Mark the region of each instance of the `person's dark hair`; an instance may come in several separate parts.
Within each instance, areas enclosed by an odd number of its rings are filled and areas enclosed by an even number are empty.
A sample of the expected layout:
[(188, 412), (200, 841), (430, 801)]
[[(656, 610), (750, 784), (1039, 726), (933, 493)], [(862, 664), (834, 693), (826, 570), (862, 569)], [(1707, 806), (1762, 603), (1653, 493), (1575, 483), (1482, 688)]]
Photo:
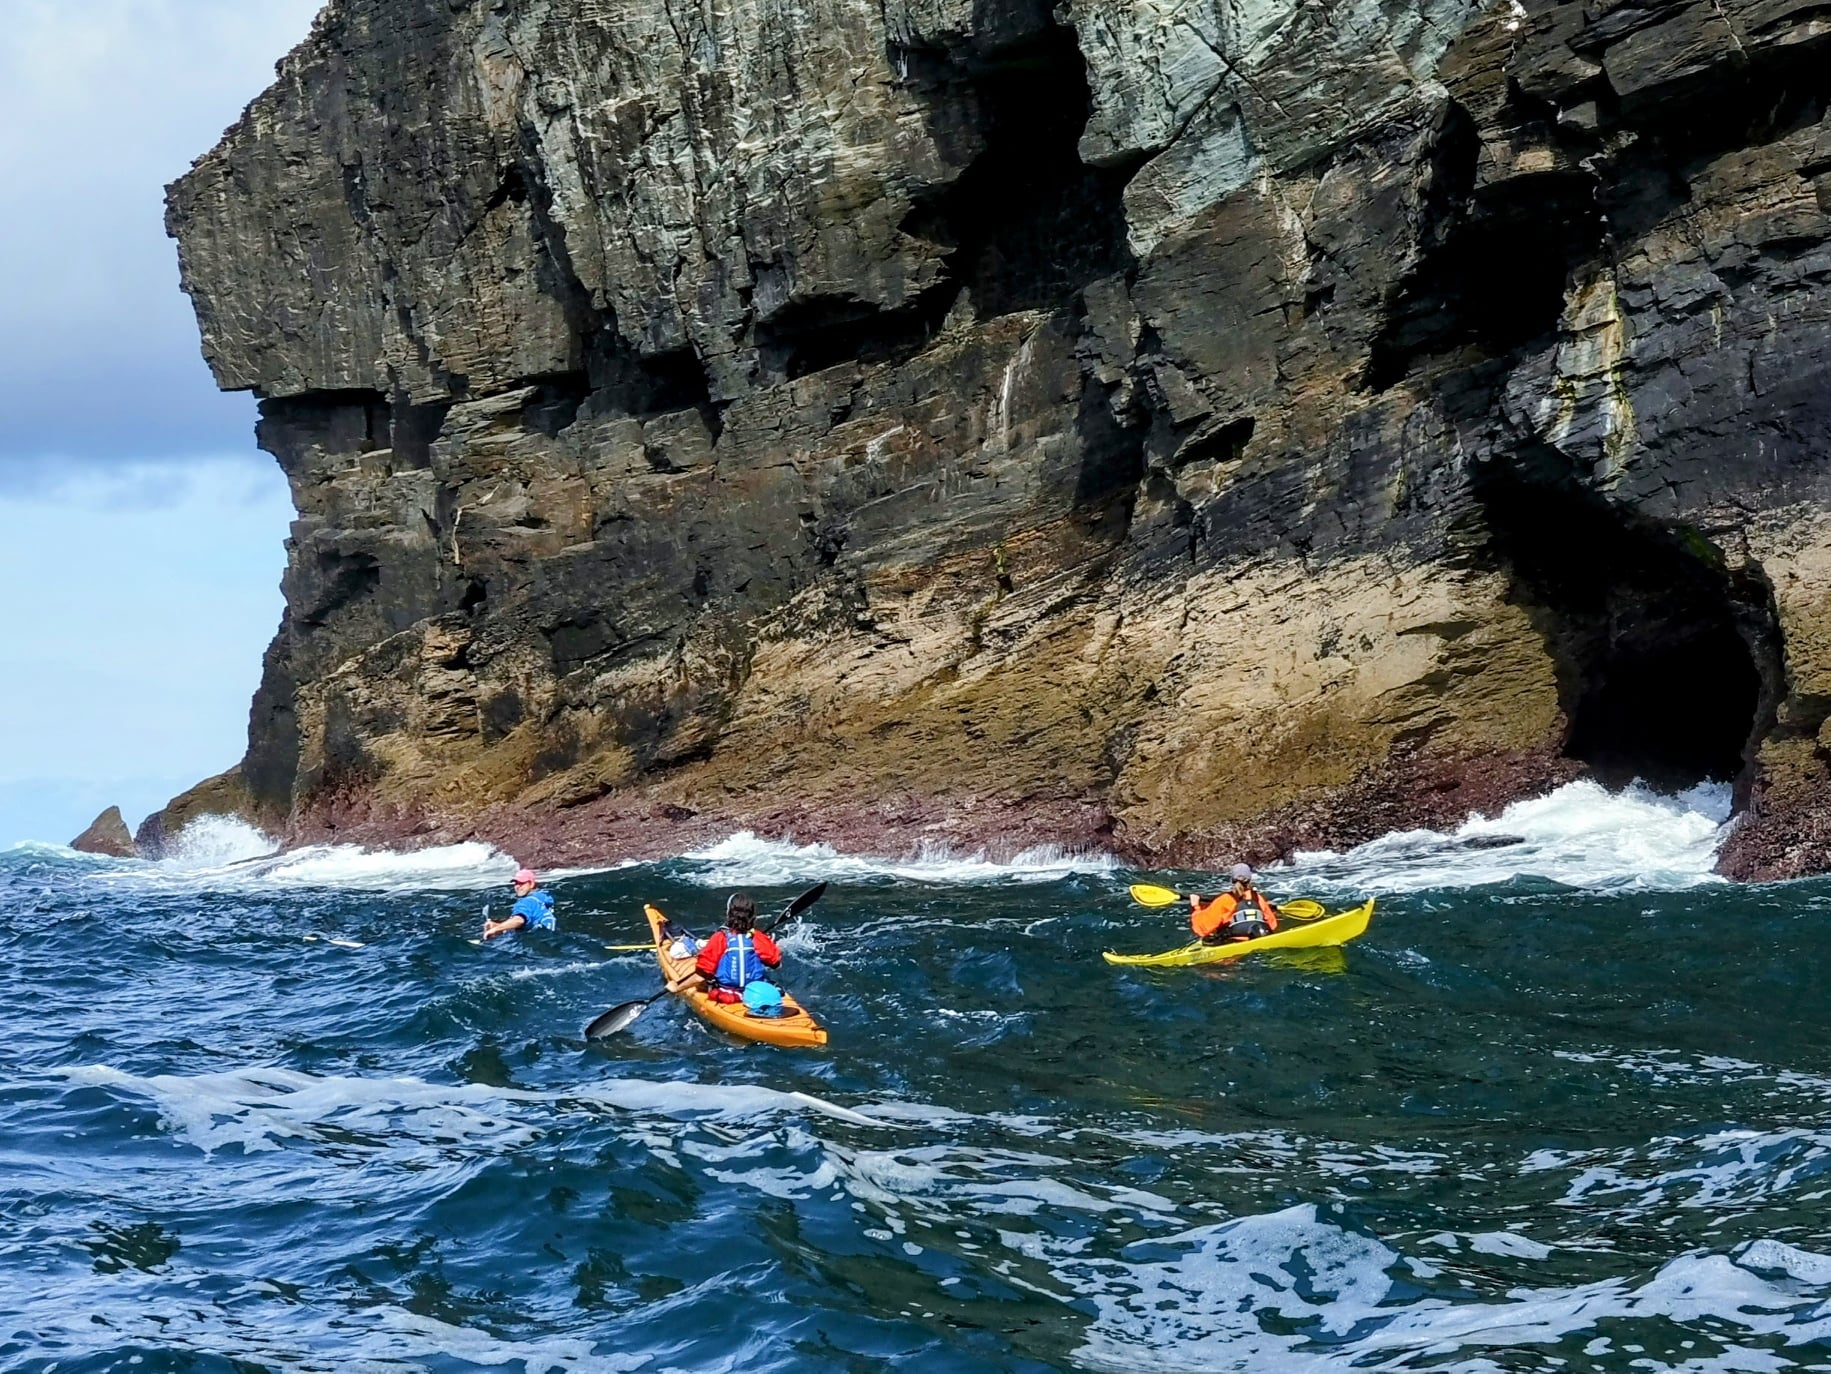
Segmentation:
[(756, 906), (754, 900), (746, 894), (736, 893), (727, 902), (727, 924), (730, 929), (739, 934), (747, 933), (755, 926)]

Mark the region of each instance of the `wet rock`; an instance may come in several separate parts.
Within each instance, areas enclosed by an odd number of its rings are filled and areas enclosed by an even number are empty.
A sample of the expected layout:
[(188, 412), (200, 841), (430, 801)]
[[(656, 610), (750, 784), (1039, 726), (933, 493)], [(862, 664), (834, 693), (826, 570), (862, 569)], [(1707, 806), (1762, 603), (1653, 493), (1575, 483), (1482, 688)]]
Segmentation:
[(118, 806), (109, 806), (83, 832), (70, 842), (70, 848), (82, 852), (113, 857), (134, 857), (136, 852), (133, 838)]
[(1831, 869), (1831, 652), (1831, 403), (1821, 382), (1831, 364), (1831, 30), (1807, 1), (1678, 0), (1655, 11), (1542, 3), (1315, 9), (1288, 1), (832, 2), (819, 15), (743, 4), (684, 17), (660, 4), (332, 2), (271, 88), (171, 192), (168, 219), (218, 382), (260, 394), (262, 438), (297, 500), (282, 627), (268, 653), (231, 806), (295, 836), (487, 838), (579, 858), (654, 851), (740, 826), (874, 847), (1062, 841), (1193, 863), (1448, 824), (1590, 769), (1606, 780), (1733, 780), (1743, 816), (1724, 863), (1748, 875)]

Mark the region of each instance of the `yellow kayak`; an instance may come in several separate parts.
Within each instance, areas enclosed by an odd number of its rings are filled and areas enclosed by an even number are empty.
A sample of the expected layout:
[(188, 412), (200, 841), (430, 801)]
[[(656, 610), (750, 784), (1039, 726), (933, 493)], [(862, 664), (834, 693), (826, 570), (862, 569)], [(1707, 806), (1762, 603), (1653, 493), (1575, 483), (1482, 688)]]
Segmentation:
[(1123, 955), (1108, 951), (1102, 956), (1109, 964), (1148, 967), (1184, 967), (1232, 960), (1250, 954), (1282, 949), (1291, 950), (1342, 945), (1360, 936), (1368, 927), (1376, 901), (1370, 899), (1361, 906), (1308, 923), (1287, 923), (1276, 932), (1250, 940), (1210, 945), (1199, 941), (1164, 953), (1144, 955)]
[[(713, 1000), (696, 986), (678, 992), (697, 1015), (716, 1028), (744, 1038), (787, 1047), (812, 1047), (827, 1044), (827, 1031), (791, 996), (784, 991), (782, 1015), (772, 1017), (755, 1016), (741, 1003), (721, 1003)], [(671, 982), (693, 971), (694, 958), (674, 959), (669, 954), (669, 941), (663, 933), (667, 917), (653, 905), (644, 905), (663, 976)]]

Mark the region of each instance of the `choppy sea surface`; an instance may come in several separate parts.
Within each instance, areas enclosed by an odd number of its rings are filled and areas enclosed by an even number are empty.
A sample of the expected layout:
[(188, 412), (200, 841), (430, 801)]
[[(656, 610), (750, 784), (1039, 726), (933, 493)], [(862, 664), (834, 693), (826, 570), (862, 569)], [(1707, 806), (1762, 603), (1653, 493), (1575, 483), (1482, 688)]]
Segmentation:
[[(1379, 894), (1373, 928), (1346, 949), (1163, 972), (1108, 967), (1098, 953), (1181, 944), (1181, 913), (1133, 906), (1128, 881), (1197, 882), (1199, 874), (1133, 874), (1098, 856), (1027, 854), (1007, 863), (933, 852), (886, 865), (746, 836), (664, 863), (554, 877), (563, 931), (474, 945), (485, 904), (503, 909), (513, 859), (472, 845), (405, 856), (328, 847), (268, 858), (259, 835), (220, 821), (188, 831), (184, 853), (158, 864), (90, 859), (50, 845), (0, 850), (0, 1369), (37, 1371), (462, 1370), (908, 1371), (1831, 1370), (1831, 883), (1735, 888), (1708, 875), (1727, 805), (1721, 788), (1668, 797), (1576, 785), (1449, 834), (1409, 833), (1267, 873), (1271, 891), (1338, 904)], [(824, 878), (830, 894), (787, 935), (788, 984), (830, 1027), (825, 1051), (785, 1051), (726, 1039), (665, 998), (616, 1040), (587, 1046), (580, 1030), (599, 1010), (658, 988), (653, 958), (606, 947), (643, 938), (642, 900), (705, 930), (734, 885), (776, 904)]]

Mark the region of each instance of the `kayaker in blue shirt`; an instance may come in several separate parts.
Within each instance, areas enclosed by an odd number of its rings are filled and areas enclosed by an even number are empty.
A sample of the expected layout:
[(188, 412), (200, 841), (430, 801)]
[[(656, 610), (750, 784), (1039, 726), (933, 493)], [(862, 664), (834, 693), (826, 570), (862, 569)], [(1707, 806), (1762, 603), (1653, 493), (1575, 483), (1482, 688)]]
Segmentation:
[(553, 931), (557, 929), (553, 896), (536, 885), (536, 876), (532, 870), (522, 867), (514, 876), (513, 887), (517, 899), (507, 917), (500, 921), (486, 920), (482, 931), (485, 940), (521, 929)]

